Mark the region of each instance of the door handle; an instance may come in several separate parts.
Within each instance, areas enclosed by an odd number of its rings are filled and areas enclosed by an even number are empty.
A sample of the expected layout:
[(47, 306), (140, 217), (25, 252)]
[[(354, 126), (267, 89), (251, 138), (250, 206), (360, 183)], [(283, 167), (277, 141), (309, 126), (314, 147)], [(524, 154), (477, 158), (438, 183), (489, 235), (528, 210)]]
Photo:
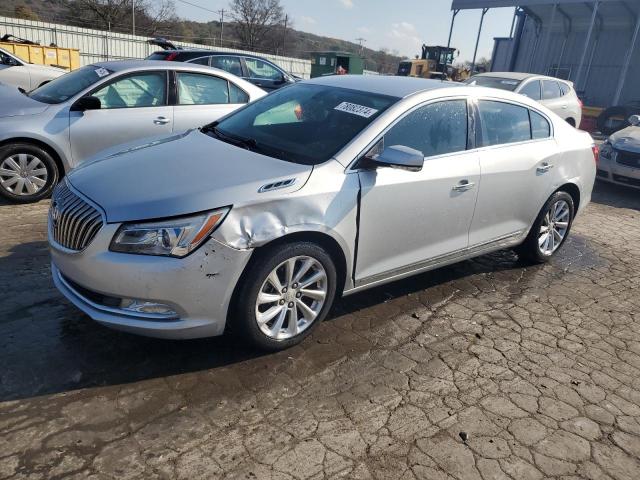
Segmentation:
[(159, 116), (161, 117), (158, 117), (152, 122), (156, 125), (164, 125), (170, 123), (170, 120), (167, 118), (163, 116)]
[(567, 109), (568, 108), (568, 104), (563, 104), (562, 107), (563, 109)]
[(475, 185), (476, 184), (467, 180), (461, 180), (460, 182), (452, 187), (452, 190), (458, 192), (464, 192), (472, 189)]
[(540, 174), (545, 173), (552, 169), (553, 167), (553, 165), (552, 164), (544, 163), (536, 168), (538, 174), (539, 172)]

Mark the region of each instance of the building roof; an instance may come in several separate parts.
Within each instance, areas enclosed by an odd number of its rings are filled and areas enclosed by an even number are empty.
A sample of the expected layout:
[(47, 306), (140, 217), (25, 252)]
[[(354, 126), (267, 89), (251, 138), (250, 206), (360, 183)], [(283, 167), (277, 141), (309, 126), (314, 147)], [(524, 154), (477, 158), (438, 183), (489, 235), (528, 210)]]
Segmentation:
[(463, 84), (446, 81), (398, 76), (374, 75), (333, 75), (318, 77), (304, 82), (316, 84), (338, 87), (403, 98), (412, 94), (425, 91), (444, 88), (461, 87)]
[[(545, 5), (552, 5), (556, 3), (562, 5), (590, 3), (588, 0), (452, 0), (451, 10), (462, 9), (498, 8), (503, 7), (514, 7), (518, 6), (523, 7)], [(600, 0), (601, 3), (612, 3), (619, 2), (622, 0)]]

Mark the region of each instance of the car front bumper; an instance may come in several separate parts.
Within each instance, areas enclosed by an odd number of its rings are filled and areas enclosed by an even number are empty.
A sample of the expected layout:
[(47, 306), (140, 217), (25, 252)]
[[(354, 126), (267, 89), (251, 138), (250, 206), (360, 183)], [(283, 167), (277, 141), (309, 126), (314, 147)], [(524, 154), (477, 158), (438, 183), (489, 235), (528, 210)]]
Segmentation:
[[(107, 223), (86, 249), (80, 252), (70, 252), (60, 247), (49, 237), (52, 260), (52, 274), (55, 285), (73, 304), (99, 323), (120, 330), (152, 337), (175, 339), (197, 338), (220, 335), (224, 332), (230, 300), (236, 285), (251, 255), (252, 250), (238, 250), (211, 239), (184, 259), (119, 253), (109, 251), (109, 243), (120, 225)], [(133, 299), (139, 304), (150, 304), (163, 306), (167, 311), (161, 313), (135, 311), (125, 306)]]
[(640, 188), (640, 168), (636, 168), (618, 163), (616, 160), (616, 154), (611, 155), (613, 156), (607, 158), (601, 156), (597, 169), (597, 179), (634, 188)]

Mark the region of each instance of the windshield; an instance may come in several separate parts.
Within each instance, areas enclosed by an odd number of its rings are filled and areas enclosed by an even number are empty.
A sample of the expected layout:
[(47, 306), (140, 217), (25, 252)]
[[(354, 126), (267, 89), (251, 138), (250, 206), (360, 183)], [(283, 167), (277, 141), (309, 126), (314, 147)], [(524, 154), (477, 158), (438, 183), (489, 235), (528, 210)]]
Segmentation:
[(301, 164), (314, 165), (322, 163), (333, 156), (392, 104), (396, 102), (398, 98), (327, 86), (308, 84), (295, 84), (270, 94), (227, 117), (211, 129), (207, 128), (203, 131), (217, 133), (220, 138), (236, 142), (266, 155)]
[(29, 97), (37, 101), (50, 104), (56, 104), (64, 102), (113, 72), (102, 67), (95, 66), (87, 66), (65, 74), (36, 89), (29, 93)]
[(484, 87), (496, 88), (502, 90), (513, 91), (516, 89), (520, 82), (519, 80), (510, 79), (498, 77), (488, 76), (474, 76), (463, 82), (470, 85), (476, 85)]

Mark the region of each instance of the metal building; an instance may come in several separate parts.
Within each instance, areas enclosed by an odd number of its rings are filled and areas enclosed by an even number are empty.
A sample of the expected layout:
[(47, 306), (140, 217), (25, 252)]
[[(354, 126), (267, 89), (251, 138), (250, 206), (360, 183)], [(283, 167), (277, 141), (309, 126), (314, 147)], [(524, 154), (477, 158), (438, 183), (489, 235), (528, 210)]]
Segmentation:
[(640, 0), (452, 0), (453, 16), (451, 26), (453, 30), (456, 15), (462, 10), (477, 9), (482, 11), (482, 19), (479, 24), (478, 35), (479, 39), (484, 15), (490, 15), (490, 8), (507, 7), (516, 7), (510, 38), (496, 38), (492, 59), (492, 71), (517, 71), (545, 74), (571, 80), (586, 104), (591, 106), (606, 107), (640, 100)]

